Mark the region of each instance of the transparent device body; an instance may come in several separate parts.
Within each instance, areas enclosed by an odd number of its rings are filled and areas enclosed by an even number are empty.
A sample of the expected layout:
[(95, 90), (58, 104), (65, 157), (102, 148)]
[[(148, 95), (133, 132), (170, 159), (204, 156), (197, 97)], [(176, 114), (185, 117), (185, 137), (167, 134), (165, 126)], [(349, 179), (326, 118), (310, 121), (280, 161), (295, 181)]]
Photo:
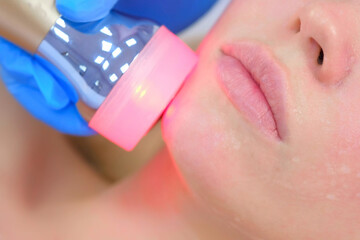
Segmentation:
[(38, 48), (38, 54), (44, 57), (56, 66), (70, 81), (77, 91), (81, 100), (88, 106), (94, 109), (98, 109), (115, 85), (120, 81), (122, 76), (129, 68), (131, 64), (160, 27), (152, 21), (135, 19), (113, 12), (105, 18), (96, 22), (86, 23), (74, 23), (62, 18), (58, 19)]

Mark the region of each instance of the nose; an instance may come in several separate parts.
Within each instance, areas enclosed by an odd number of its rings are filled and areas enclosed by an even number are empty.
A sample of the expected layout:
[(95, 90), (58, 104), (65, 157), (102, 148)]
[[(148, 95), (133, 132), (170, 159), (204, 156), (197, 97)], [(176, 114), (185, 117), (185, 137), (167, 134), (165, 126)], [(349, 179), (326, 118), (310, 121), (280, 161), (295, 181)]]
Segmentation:
[[(299, 15), (300, 21), (300, 29), (299, 33), (307, 51), (308, 56), (312, 56), (312, 59), (309, 59), (311, 65), (315, 65), (315, 73), (317, 78), (321, 81), (328, 84), (335, 84), (341, 82), (350, 73), (354, 58), (354, 44), (356, 41), (356, 32), (360, 29), (353, 25), (360, 25), (355, 22), (357, 18), (356, 12), (353, 5), (345, 2), (325, 1), (314, 1), (304, 6)], [(312, 50), (313, 54), (308, 55)]]

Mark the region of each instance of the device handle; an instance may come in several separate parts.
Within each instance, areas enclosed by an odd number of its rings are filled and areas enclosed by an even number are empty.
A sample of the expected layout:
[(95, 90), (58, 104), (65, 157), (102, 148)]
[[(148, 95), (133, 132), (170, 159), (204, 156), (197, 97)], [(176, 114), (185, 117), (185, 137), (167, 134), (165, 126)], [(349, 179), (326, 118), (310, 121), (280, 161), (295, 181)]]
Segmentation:
[(60, 15), (55, 6), (55, 0), (0, 0), (0, 36), (1, 36), (27, 51), (34, 54), (43, 40)]

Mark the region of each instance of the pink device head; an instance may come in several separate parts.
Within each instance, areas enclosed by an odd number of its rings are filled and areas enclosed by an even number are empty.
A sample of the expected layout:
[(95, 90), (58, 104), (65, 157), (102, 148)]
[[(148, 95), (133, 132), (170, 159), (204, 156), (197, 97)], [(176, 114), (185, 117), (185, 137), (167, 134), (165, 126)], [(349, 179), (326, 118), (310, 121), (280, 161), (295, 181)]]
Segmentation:
[(124, 149), (128, 151), (133, 150), (138, 143), (148, 132), (161, 116), (166, 108), (174, 98), (189, 74), (197, 63), (198, 57), (187, 45), (165, 27), (161, 27), (141, 52), (131, 65), (129, 69), (115, 86), (89, 123), (90, 127), (103, 136)]

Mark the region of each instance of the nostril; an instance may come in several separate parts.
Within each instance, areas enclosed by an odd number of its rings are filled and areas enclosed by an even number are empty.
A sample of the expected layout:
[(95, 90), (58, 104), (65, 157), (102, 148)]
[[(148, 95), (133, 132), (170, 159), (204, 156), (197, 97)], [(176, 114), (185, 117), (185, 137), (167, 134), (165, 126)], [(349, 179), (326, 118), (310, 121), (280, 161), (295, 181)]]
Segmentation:
[(324, 53), (322, 48), (321, 47), (320, 51), (317, 61), (319, 65), (323, 65), (324, 59)]
[(323, 48), (314, 38), (310, 38), (310, 49), (309, 49), (310, 54), (309, 56), (312, 63), (317, 63), (317, 65), (321, 66), (324, 64), (325, 58), (325, 53)]
[(301, 26), (302, 24), (300, 18), (298, 18), (293, 22), (292, 27), (292, 28), (295, 33), (299, 33), (301, 30)]

